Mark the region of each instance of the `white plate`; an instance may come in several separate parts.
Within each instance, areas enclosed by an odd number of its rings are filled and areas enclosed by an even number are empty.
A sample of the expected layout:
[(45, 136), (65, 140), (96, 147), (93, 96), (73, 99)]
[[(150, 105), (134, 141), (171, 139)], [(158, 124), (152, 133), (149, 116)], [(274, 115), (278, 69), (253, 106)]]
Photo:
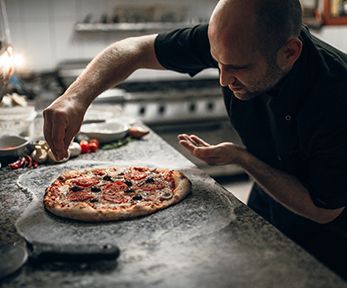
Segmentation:
[(124, 138), (128, 132), (129, 126), (121, 122), (111, 121), (113, 122), (104, 123), (100, 123), (86, 124), (82, 125), (80, 131), (81, 133), (86, 135), (91, 138), (95, 138), (97, 139), (102, 143), (107, 143), (115, 141)]

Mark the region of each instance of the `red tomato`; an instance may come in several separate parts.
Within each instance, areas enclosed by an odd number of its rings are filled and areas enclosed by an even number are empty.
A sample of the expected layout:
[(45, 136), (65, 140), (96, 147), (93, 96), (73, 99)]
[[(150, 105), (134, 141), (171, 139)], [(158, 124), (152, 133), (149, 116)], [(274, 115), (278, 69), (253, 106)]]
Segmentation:
[(81, 142), (80, 140), (81, 152), (82, 154), (90, 152), (89, 151), (89, 145), (88, 141), (84, 140), (82, 140)]
[(91, 139), (89, 140), (89, 144), (94, 143), (96, 144), (98, 150), (100, 147), (100, 143), (98, 139), (92, 138), (94, 139)]
[(88, 144), (89, 152), (96, 152), (98, 149), (97, 143), (93, 142)]

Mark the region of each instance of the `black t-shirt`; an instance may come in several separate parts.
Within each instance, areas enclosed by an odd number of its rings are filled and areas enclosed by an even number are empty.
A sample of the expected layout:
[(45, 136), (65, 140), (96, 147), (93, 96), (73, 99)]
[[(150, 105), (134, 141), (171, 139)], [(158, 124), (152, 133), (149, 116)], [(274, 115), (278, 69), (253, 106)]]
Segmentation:
[[(225, 104), (230, 120), (250, 153), (273, 167), (297, 177), (307, 189), (316, 206), (326, 208), (337, 208), (346, 206), (347, 198), (347, 55), (311, 35), (306, 27), (302, 27), (300, 38), (303, 43), (303, 52), (291, 71), (276, 86), (273, 90), (245, 102), (237, 99), (228, 88), (223, 88)], [(319, 258), (334, 268), (336, 261), (329, 256), (339, 254), (347, 258), (347, 210), (330, 224), (317, 224), (290, 211), (275, 201), (255, 185), (252, 190), (248, 205), (286, 234)], [(218, 68), (216, 61), (211, 57), (209, 41), (207, 33), (208, 25), (199, 25), (192, 28), (179, 29), (171, 32), (159, 34), (155, 42), (155, 49), (158, 60), (165, 68), (194, 76), (205, 68)]]

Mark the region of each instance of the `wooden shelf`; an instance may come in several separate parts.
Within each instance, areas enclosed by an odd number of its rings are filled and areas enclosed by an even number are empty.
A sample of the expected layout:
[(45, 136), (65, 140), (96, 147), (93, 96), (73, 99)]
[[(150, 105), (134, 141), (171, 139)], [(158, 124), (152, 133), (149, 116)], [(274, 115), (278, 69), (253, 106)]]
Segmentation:
[(345, 16), (343, 16), (335, 17), (331, 15), (331, 1), (329, 0), (324, 0), (323, 11), (323, 19), (324, 25), (347, 25), (347, 15)]

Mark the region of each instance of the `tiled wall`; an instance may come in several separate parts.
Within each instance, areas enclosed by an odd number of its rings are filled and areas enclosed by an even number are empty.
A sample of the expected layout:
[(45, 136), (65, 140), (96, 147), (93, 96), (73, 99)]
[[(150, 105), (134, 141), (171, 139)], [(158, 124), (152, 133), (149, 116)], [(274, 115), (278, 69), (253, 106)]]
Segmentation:
[[(90, 59), (109, 44), (117, 40), (130, 36), (138, 35), (143, 33), (136, 32), (128, 33), (123, 32), (83, 33), (74, 32), (74, 24), (79, 21), (83, 20), (88, 13), (92, 13), (95, 21), (104, 13), (111, 13), (116, 5), (125, 3), (135, 4), (140, 2), (140, 0), (6, 0), (12, 38), (15, 49), (25, 57), (25, 67), (31, 70), (40, 71), (54, 69), (60, 61), (72, 59)], [(175, 0), (174, 3), (181, 3), (187, 7), (187, 14), (189, 18), (208, 18), (215, 4), (219, 0), (201, 0), (195, 1), (179, 0)], [(320, 32), (314, 34), (335, 46), (346, 52), (347, 52), (347, 26), (325, 28)], [(142, 0), (145, 4), (166, 3), (173, 3), (173, 0)]]

